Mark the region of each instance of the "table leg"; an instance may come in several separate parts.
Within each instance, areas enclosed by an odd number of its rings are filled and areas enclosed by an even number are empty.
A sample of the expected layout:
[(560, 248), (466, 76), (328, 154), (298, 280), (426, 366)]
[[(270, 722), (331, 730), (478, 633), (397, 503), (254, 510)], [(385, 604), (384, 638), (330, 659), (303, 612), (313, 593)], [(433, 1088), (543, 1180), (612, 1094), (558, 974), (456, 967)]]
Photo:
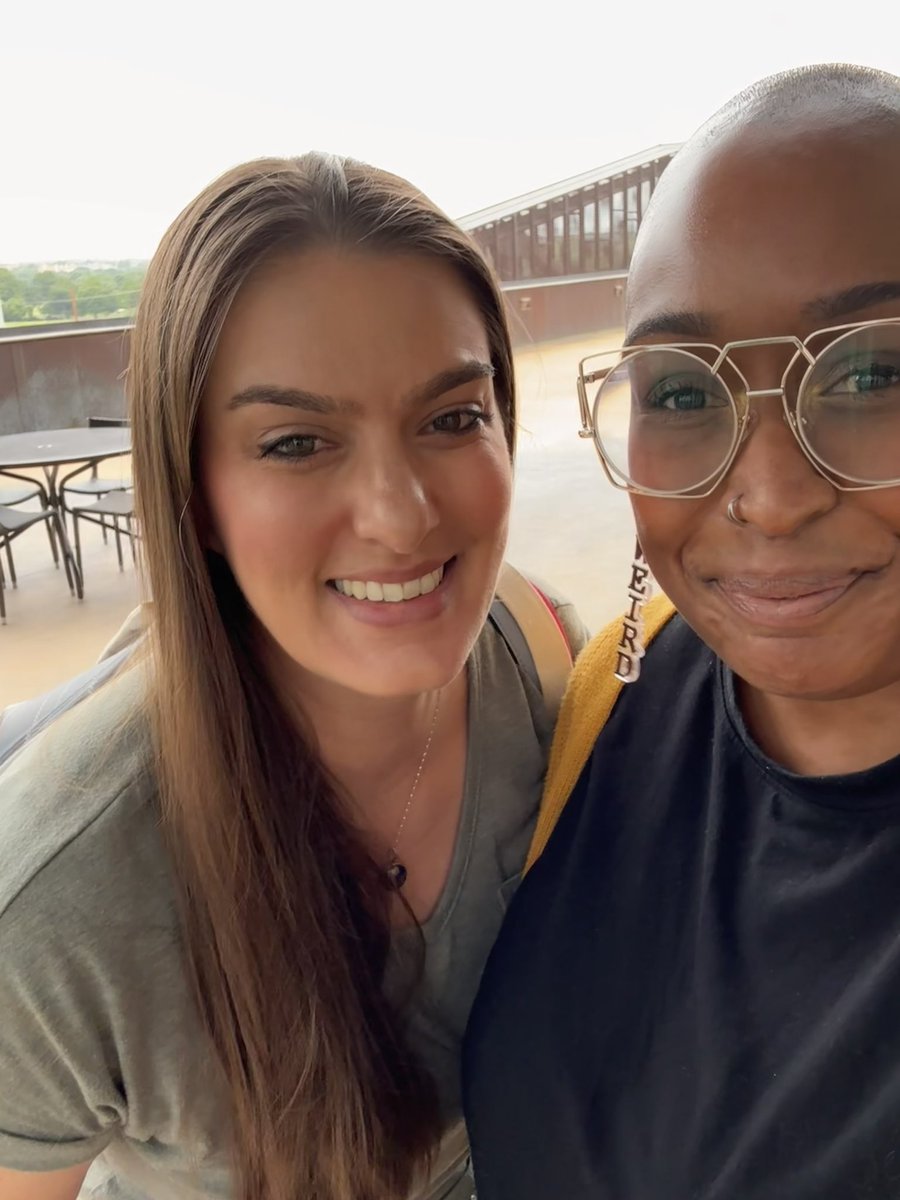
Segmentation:
[(47, 492), (49, 504), (53, 507), (59, 509), (61, 506), (61, 497), (57, 489), (57, 481), (59, 469), (59, 464), (45, 464), (43, 468), (47, 485)]
[(71, 572), (76, 596), (78, 600), (82, 600), (84, 595), (82, 574), (70, 544), (61, 510), (57, 510), (58, 534), (62, 547), (63, 554)]
[(65, 530), (65, 510), (62, 504), (62, 498), (57, 486), (57, 481), (59, 469), (59, 464), (45, 464), (43, 468), (46, 484), (46, 488), (49, 506), (55, 510), (62, 526)]
[[(58, 503), (54, 508), (57, 534), (66, 568), (66, 572), (78, 600), (83, 600), (83, 579), (80, 567), (73, 552), (66, 528), (64, 509)], [(48, 471), (48, 489), (51, 484)], [(55, 474), (51, 485), (55, 485)]]

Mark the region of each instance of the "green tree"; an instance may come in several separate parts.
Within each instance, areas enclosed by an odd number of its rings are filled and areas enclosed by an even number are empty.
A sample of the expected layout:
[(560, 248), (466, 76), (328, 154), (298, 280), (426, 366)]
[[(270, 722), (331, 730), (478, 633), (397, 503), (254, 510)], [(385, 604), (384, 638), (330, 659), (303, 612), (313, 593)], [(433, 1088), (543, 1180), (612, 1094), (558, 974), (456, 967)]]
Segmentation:
[(73, 314), (68, 276), (58, 272), (46, 271), (35, 275), (27, 292), (34, 303), (36, 316), (49, 320), (69, 317)]
[(54, 295), (61, 281), (59, 273), (51, 271), (43, 271), (35, 274), (30, 284), (29, 291), (35, 302), (40, 303), (49, 299)]
[(25, 321), (30, 320), (33, 314), (31, 309), (20, 296), (16, 295), (3, 299), (3, 306), (4, 318), (6, 322), (12, 322)]
[(6, 302), (22, 295), (22, 283), (12, 271), (4, 267), (0, 267), (0, 298), (6, 306)]
[(17, 299), (22, 303), (14, 307), (15, 317), (7, 315), (7, 320), (19, 320), (24, 309), (27, 318), (50, 321), (71, 318), (76, 311), (79, 317), (99, 317), (134, 313), (146, 270), (145, 263), (128, 260), (94, 269), (80, 264), (68, 271), (41, 270), (33, 263), (12, 268), (0, 268), (0, 299), (8, 309), (9, 300)]
[(81, 276), (75, 283), (79, 315), (83, 317), (107, 315), (116, 311), (118, 307), (118, 295), (114, 288), (111, 276), (105, 273), (95, 272)]

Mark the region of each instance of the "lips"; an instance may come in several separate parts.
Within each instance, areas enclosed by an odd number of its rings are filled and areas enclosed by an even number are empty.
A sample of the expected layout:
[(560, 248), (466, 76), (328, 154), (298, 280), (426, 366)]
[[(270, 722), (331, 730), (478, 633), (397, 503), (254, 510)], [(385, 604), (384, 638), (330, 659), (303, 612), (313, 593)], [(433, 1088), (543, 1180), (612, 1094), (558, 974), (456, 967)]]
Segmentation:
[[(357, 595), (358, 589), (353, 587), (355, 579), (328, 580), (327, 587), (343, 615), (341, 619), (351, 619), (373, 627), (388, 629), (412, 625), (432, 620), (440, 616), (452, 601), (458, 556), (453, 556), (442, 565), (422, 564), (427, 568), (423, 575), (421, 565), (411, 571), (390, 573), (373, 571), (359, 572), (370, 577), (362, 581), (366, 587), (365, 596)], [(406, 584), (419, 583), (418, 594), (405, 596), (401, 595)], [(423, 578), (427, 578), (428, 584), (424, 587), (420, 586)], [(372, 588), (374, 595), (369, 595), (369, 584), (377, 585)], [(371, 575), (382, 576), (371, 580)], [(409, 592), (417, 590), (409, 586)]]
[(331, 581), (335, 589), (342, 594), (356, 599), (377, 602), (397, 603), (414, 599), (420, 596), (429, 594), (439, 586), (443, 578), (445, 567), (442, 565), (434, 570), (401, 582), (381, 579), (354, 579), (344, 578)]
[(855, 571), (836, 573), (820, 573), (792, 576), (722, 577), (711, 581), (728, 603), (741, 614), (761, 624), (777, 627), (817, 616), (838, 602), (871, 572)]

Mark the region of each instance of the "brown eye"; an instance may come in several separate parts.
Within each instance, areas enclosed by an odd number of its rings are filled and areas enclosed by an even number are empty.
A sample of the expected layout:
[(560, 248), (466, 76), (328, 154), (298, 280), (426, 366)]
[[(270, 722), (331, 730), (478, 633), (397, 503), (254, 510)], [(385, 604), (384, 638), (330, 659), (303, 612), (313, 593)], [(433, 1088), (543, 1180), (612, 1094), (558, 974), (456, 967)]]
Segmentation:
[(431, 426), (437, 433), (460, 434), (468, 432), (485, 423), (486, 417), (484, 413), (479, 410), (461, 409), (442, 414), (431, 422)]

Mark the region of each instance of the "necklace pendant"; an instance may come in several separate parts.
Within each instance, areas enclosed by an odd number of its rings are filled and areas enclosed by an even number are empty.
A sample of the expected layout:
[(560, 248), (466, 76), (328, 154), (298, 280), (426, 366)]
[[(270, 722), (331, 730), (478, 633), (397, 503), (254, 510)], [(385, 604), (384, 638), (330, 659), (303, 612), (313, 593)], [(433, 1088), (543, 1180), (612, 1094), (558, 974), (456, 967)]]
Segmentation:
[(389, 886), (398, 891), (403, 888), (408, 876), (407, 868), (402, 863), (395, 859), (386, 870), (386, 875)]
[(408, 878), (407, 867), (397, 859), (397, 852), (406, 824), (426, 763), (433, 739), (440, 707), (442, 692), (438, 691), (435, 701), (430, 727), (408, 798), (391, 847), (391, 860), (384, 872), (385, 885), (396, 891), (402, 889)]

